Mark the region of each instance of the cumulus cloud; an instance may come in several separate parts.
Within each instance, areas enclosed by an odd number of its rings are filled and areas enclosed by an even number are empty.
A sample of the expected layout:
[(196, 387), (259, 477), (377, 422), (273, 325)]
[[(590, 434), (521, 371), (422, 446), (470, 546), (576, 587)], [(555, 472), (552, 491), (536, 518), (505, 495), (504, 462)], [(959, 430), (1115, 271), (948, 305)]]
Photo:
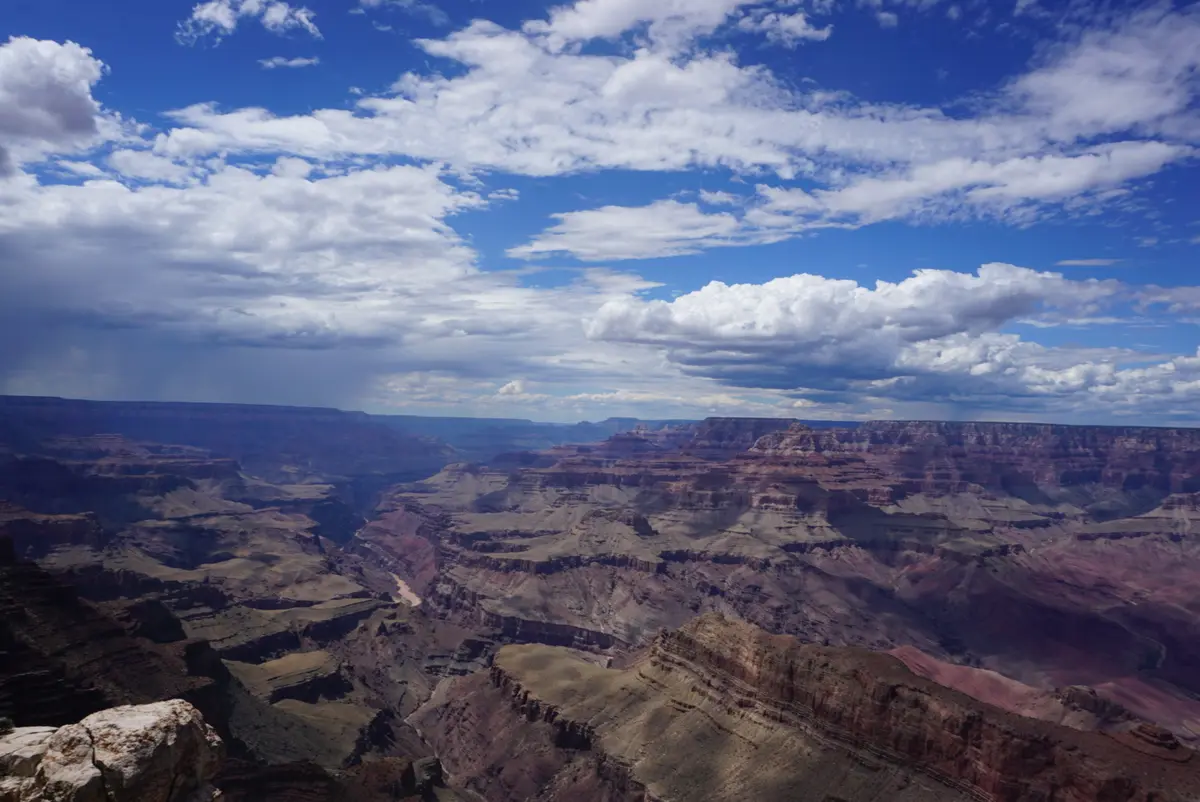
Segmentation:
[(1165, 134), (1195, 142), (1200, 136), (1195, 115), (1188, 113), (1197, 92), (1196, 72), (1200, 65), (1200, 10), (1195, 5), (1176, 12), (1166, 5), (1158, 5), (1121, 21), (1117, 26), (1085, 30), (1078, 39), (1046, 50), (1041, 66), (1014, 80), (1007, 89), (1008, 96), (1023, 110), (1042, 119), (1045, 133), (1056, 141), (1071, 141), (1121, 131), (1132, 131), (1142, 134)]
[[(152, 324), (190, 336), (235, 340), (251, 344), (290, 343), (305, 347), (382, 338), (404, 318), (404, 291), (472, 274), (472, 253), (443, 221), (453, 211), (483, 204), (475, 193), (458, 191), (442, 181), (436, 168), (397, 167), (310, 178), (288, 163), (277, 173), (261, 175), (231, 165), (217, 169), (193, 187), (128, 186), (112, 181), (93, 181), (81, 186), (10, 182), (0, 197), (10, 211), (0, 223), (6, 253), (24, 253), (32, 268), (8, 287), (10, 300), (23, 296), (40, 308), (90, 315), (120, 326)], [(116, 169), (142, 177), (176, 179), (169, 163), (149, 153), (118, 151), (110, 160)], [(89, 249), (111, 261), (79, 259)], [(369, 195), (387, 198), (385, 202), (363, 203)]]
[(1049, 309), (1087, 309), (1117, 294), (1121, 286), (1115, 282), (1069, 280), (1057, 273), (1044, 273), (1004, 264), (987, 264), (973, 275), (944, 270), (921, 270), (898, 284), (879, 280), (872, 290), (853, 281), (803, 273), (760, 284), (727, 285), (718, 281), (672, 301), (613, 301), (603, 307), (589, 325), (589, 334), (595, 338), (645, 342), (684, 348), (706, 345), (721, 349), (776, 350), (782, 346), (798, 349), (807, 362), (832, 365), (859, 360), (893, 362), (896, 351), (907, 343), (934, 340), (957, 334), (991, 332), (1011, 320)]
[(147, 150), (120, 149), (111, 153), (107, 160), (110, 167), (117, 173), (128, 178), (172, 184), (183, 183), (189, 179), (191, 172), (187, 166), (157, 155)]
[(643, 207), (608, 207), (553, 215), (559, 222), (527, 244), (510, 249), (508, 255), (515, 258), (533, 258), (562, 253), (569, 253), (585, 261), (613, 260), (673, 256), (694, 253), (706, 247), (740, 244), (740, 223), (734, 215), (727, 213), (705, 213), (696, 204), (665, 200)]
[[(223, 111), (206, 103), (177, 111), (162, 148), (173, 155), (198, 156), (215, 152), (293, 152), (316, 158), (395, 155), (445, 161), (465, 170), (488, 169), (543, 177), (606, 169), (667, 170), (714, 168), (778, 179), (783, 190), (800, 175), (815, 182), (823, 220), (775, 220), (796, 229), (848, 218), (862, 222), (915, 215), (928, 219), (965, 210), (1020, 222), (1069, 202), (1074, 207), (1113, 197), (1100, 195), (1192, 156), (1195, 53), (1200, 52), (1200, 14), (1163, 11), (1132, 16), (1044, 51), (1030, 70), (956, 117), (936, 108), (859, 103), (849, 96), (784, 86), (762, 66), (742, 66), (728, 53), (676, 44), (723, 25), (754, 26), (770, 17), (756, 4), (725, 0), (693, 0), (651, 4), (612, 0), (584, 0), (513, 30), (481, 20), (444, 38), (417, 41), (428, 54), (456, 62), (462, 69), (451, 75), (405, 74), (388, 95), (362, 98), (355, 110), (323, 109), (304, 116), (280, 117), (255, 107)], [(594, 53), (567, 45), (595, 38), (613, 38), (641, 30), (647, 39), (619, 55)]]
[[(170, 127), (152, 140), (136, 136), (80, 156), (114, 125), (90, 95), (104, 68), (82, 47), (49, 43), (0, 45), (0, 125), (11, 175), (0, 186), (0, 335), (11, 345), (0, 358), (0, 391), (365, 405), (457, 405), (462, 412), (585, 415), (741, 410), (748, 414), (937, 416), (929, 404), (961, 404), (1019, 414), (1071, 414), (1087, 408), (1165, 416), (1197, 399), (1200, 356), (1149, 355), (1119, 348), (1048, 347), (1014, 334), (1040, 326), (1125, 319), (1126, 314), (1195, 315), (1195, 288), (1139, 287), (992, 264), (970, 273), (933, 269), (873, 286), (806, 273), (762, 284), (712, 284), (669, 302), (649, 298), (656, 285), (631, 272), (592, 268), (548, 276), (548, 266), (487, 272), (456, 215), (522, 199), (500, 174), (559, 176), (607, 170), (712, 170), (727, 188), (631, 206), (559, 209), (545, 231), (508, 252), (522, 260), (568, 253), (589, 262), (684, 254), (718, 246), (736, 269), (738, 245), (777, 241), (822, 227), (857, 227), (884, 220), (933, 222), (974, 216), (1019, 223), (1099, 205), (1195, 155), (1194, 72), (1200, 24), (1189, 10), (1135, 15), (1041, 51), (1025, 74), (951, 110), (860, 101), (845, 93), (784, 82), (765, 66), (746, 64), (707, 36), (735, 30), (760, 32), (768, 44), (793, 45), (824, 33), (791, 4), (715, 0), (579, 0), (515, 28), (482, 21), (416, 45), (449, 69), (403, 75), (388, 92), (357, 97), (355, 106), (281, 117), (264, 108), (222, 109), (208, 102), (169, 112)], [(215, 0), (197, 5), (181, 29), (182, 39), (221, 38), (249, 20), (276, 32), (319, 34), (308, 9), (266, 0)], [(1120, 97), (1144, 93), (1131, 108), (1087, 95), (1111, 82)], [(47, 160), (36, 174), (20, 169), (30, 158)]]
[[(448, 225), (454, 214), (487, 204), (478, 192), (456, 186), (438, 167), (399, 166), (336, 171), (288, 156), (265, 171), (212, 162), (192, 166), (186, 182), (171, 186), (163, 182), (177, 178), (151, 151), (116, 151), (111, 167), (124, 175), (165, 170), (159, 181), (95, 179), (81, 184), (44, 184), (25, 174), (0, 184), (0, 334), (10, 345), (0, 358), (0, 391), (358, 405), (378, 391), (381, 378), (401, 372), (440, 372), (466, 380), (528, 375), (544, 382), (625, 382), (629, 371), (660, 377), (657, 358), (634, 347), (587, 341), (579, 321), (607, 301), (654, 286), (636, 276), (593, 270), (549, 288), (530, 287), (523, 272), (480, 272), (475, 251)], [(45, 334), (36, 339), (20, 334), (33, 329)]]
[(49, 152), (68, 151), (94, 143), (100, 138), (102, 115), (99, 103), (92, 97), (92, 88), (102, 77), (106, 68), (88, 49), (72, 42), (41, 41), (26, 37), (13, 37), (0, 47), (0, 176), (14, 172), (20, 160), (37, 158)]
[(761, 11), (742, 17), (737, 26), (744, 31), (765, 33), (769, 41), (777, 42), (788, 47), (794, 47), (806, 41), (824, 41), (833, 33), (833, 26), (818, 27), (813, 25), (806, 14), (799, 12), (789, 13)]
[(678, 47), (701, 34), (711, 32), (720, 26), (738, 9), (759, 4), (762, 0), (663, 0), (649, 4), (638, 0), (578, 0), (552, 9), (548, 20), (532, 20), (523, 25), (524, 32), (544, 39), (552, 50), (560, 50), (572, 42), (620, 37), (630, 30), (644, 27), (649, 40), (661, 45)]
[(315, 13), (306, 7), (294, 7), (281, 0), (208, 0), (194, 6), (189, 17), (177, 25), (176, 38), (182, 44), (192, 44), (210, 37), (219, 42), (222, 37), (233, 34), (242, 19), (257, 19), (266, 30), (279, 34), (299, 30), (317, 39), (322, 36), (314, 21)]
[[(984, 217), (1024, 222), (1070, 202), (1078, 209), (1110, 200), (1102, 192), (1155, 173), (1169, 163), (1193, 155), (1192, 147), (1154, 142), (1123, 142), (1088, 149), (1070, 156), (1028, 156), (996, 162), (955, 158), (914, 166), (901, 173), (851, 178), (840, 188), (807, 190), (759, 184), (755, 198), (746, 199), (742, 213), (704, 211), (694, 204), (664, 201), (641, 207), (609, 207), (554, 215), (559, 222), (534, 238), (529, 244), (510, 250), (512, 256), (533, 257), (554, 253), (570, 254), (582, 260), (647, 258), (687, 254), (714, 247), (774, 242), (803, 231), (834, 227), (857, 227), (888, 220), (940, 221)], [(723, 203), (734, 196), (720, 196)]]
[(876, 22), (883, 28), (893, 28), (897, 27), (899, 19), (897, 14), (893, 12), (880, 11), (875, 14)]
[(733, 206), (740, 205), (741, 201), (735, 194), (722, 191), (715, 191), (701, 190), (699, 193), (700, 200), (705, 203), (711, 205), (729, 205)]
[(259, 64), (265, 69), (290, 68), (300, 68), (319, 65), (320, 61), (319, 57), (300, 57), (288, 58), (279, 56), (259, 60)]
[[(1200, 398), (1196, 361), (1183, 356), (1149, 367), (1122, 367), (1122, 363), (1145, 362), (1145, 355), (1116, 349), (1056, 349), (1029, 342), (1001, 329), (1020, 318), (1041, 314), (1085, 314), (1132, 297), (1127, 288), (1115, 281), (1075, 280), (1004, 264), (987, 264), (973, 274), (925, 269), (898, 283), (880, 281), (873, 287), (804, 273), (759, 284), (727, 285), (718, 281), (671, 301), (619, 299), (606, 303), (588, 323), (589, 337), (658, 346), (670, 361), (690, 373), (735, 386), (787, 390), (810, 397), (842, 399), (852, 395), (907, 400), (921, 399), (979, 404), (994, 396), (1016, 407), (1065, 410), (1102, 401), (1116, 408), (1137, 406), (1121, 393), (1144, 392), (1146, 403), (1164, 410), (1184, 398)], [(1173, 311), (1183, 311), (1192, 301), (1188, 290), (1165, 290)], [(1154, 291), (1144, 295), (1146, 303), (1161, 303)]]

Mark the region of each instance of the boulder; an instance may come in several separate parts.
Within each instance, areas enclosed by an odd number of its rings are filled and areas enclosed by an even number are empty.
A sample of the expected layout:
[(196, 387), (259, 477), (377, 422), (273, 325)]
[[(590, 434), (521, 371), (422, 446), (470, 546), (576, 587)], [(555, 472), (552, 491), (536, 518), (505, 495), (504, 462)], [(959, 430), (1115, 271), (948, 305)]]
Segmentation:
[(56, 728), (33, 727), (17, 729), (0, 740), (0, 802), (202, 802), (220, 798), (211, 783), (224, 759), (224, 744), (193, 706), (179, 699), (145, 705), (117, 707), (95, 713), (78, 723)]

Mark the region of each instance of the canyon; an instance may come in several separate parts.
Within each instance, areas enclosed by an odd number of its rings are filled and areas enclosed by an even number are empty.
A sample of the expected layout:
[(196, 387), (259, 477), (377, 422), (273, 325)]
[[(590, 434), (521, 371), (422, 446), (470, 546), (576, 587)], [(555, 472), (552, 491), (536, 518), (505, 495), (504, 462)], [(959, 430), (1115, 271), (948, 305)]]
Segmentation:
[(1200, 736), (1200, 430), (1011, 424), (880, 421), (841, 426), (791, 420), (720, 418), (697, 422), (617, 420), (573, 427), (514, 422), (394, 419), (329, 410), (215, 405), (126, 404), (9, 398), (0, 401), (0, 711), (19, 726), (62, 727), (113, 706), (182, 699), (196, 706), (230, 753), (213, 782), (230, 799), (598, 799), (1037, 800), (1197, 800)]
[[(625, 670), (601, 667), (572, 655), (567, 649), (537, 645), (503, 646), (489, 674), (457, 679), (414, 717), (456, 775), (469, 784), (506, 790), (492, 799), (570, 799), (582, 792), (581, 777), (591, 781), (586, 793), (600, 799), (790, 800), (795, 799), (984, 800), (1188, 800), (1200, 792), (1200, 776), (1188, 750), (1154, 730), (1133, 730), (1116, 736), (1080, 731), (1004, 712), (911, 673), (894, 657), (864, 650), (807, 645), (710, 612), (675, 631), (659, 635), (646, 653)], [(573, 751), (567, 760), (553, 761), (554, 754)]]

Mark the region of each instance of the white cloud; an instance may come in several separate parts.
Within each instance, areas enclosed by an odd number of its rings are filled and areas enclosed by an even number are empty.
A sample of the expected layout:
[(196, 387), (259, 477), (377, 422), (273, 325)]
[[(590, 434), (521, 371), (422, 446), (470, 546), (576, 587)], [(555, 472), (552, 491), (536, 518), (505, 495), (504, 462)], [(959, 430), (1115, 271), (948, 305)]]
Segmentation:
[(862, 222), (871, 222), (930, 210), (937, 212), (939, 203), (949, 199), (955, 206), (962, 202), (981, 211), (1006, 212), (1028, 203), (1054, 202), (1097, 190), (1117, 186), (1127, 181), (1155, 173), (1168, 163), (1193, 155), (1190, 147), (1156, 142), (1120, 142), (1093, 148), (1069, 155), (1026, 156), (997, 162), (956, 158), (915, 166), (902, 175), (859, 179), (837, 190), (818, 190), (812, 194), (827, 212), (836, 216), (849, 215)]
[(1175, 13), (1166, 6), (1157, 6), (1129, 18), (1116, 27), (1086, 30), (1077, 41), (1060, 45), (1045, 52), (1043, 65), (1016, 80), (1007, 88), (1011, 98), (1030, 114), (1043, 118), (1046, 135), (1059, 142), (1124, 131), (1151, 134), (1169, 133), (1195, 142), (1200, 136), (1200, 129), (1187, 113), (1196, 95), (1195, 73), (1200, 66), (1200, 11), (1195, 8)]
[(65, 159), (58, 159), (54, 161), (54, 166), (75, 175), (91, 178), (92, 177), (99, 177), (107, 175), (103, 169), (90, 162), (77, 161)]
[(804, 13), (759, 12), (745, 16), (739, 20), (738, 27), (744, 31), (765, 33), (769, 41), (777, 42), (789, 47), (794, 47), (806, 41), (824, 41), (832, 34), (833, 26), (815, 27)]
[(110, 167), (120, 175), (136, 179), (175, 184), (184, 183), (190, 178), (191, 172), (188, 167), (145, 150), (121, 149), (110, 154), (107, 161)]
[(14, 172), (22, 161), (38, 159), (48, 153), (75, 150), (97, 142), (102, 138), (102, 110), (92, 95), (92, 89), (104, 73), (105, 67), (88, 49), (71, 42), (63, 44), (24, 37), (13, 37), (0, 46), (0, 177)]
[(875, 17), (879, 25), (884, 28), (895, 28), (898, 24), (898, 14), (891, 12), (881, 11), (876, 13)]
[(645, 207), (608, 207), (553, 215), (559, 222), (525, 245), (510, 249), (508, 255), (515, 258), (534, 258), (560, 253), (569, 253), (585, 261), (662, 257), (693, 253), (706, 247), (739, 244), (740, 224), (736, 217), (728, 213), (704, 213), (693, 203), (664, 200)]
[[(394, 292), (397, 287), (430, 285), (471, 274), (473, 254), (441, 220), (451, 212), (483, 203), (472, 193), (460, 193), (441, 181), (435, 168), (399, 167), (309, 179), (288, 160), (278, 174), (261, 176), (236, 167), (221, 167), (195, 186), (172, 188), (160, 185), (128, 187), (112, 181), (93, 181), (81, 186), (38, 186), (28, 179), (10, 183), (1, 198), (10, 211), (0, 222), (0, 236), (18, 252), (43, 242), (28, 276), (12, 290), (36, 295), (40, 302), (65, 311), (87, 311), (129, 326), (144, 320), (197, 336), (263, 341), (296, 337), (298, 342), (377, 337), (392, 323)], [(145, 152), (118, 151), (110, 161), (116, 169), (143, 177), (182, 179), (160, 158)], [(74, 260), (100, 232), (125, 246), (80, 262)], [(362, 199), (377, 195), (385, 200), (369, 203)]]
[[(1152, 142), (1121, 142), (1066, 156), (1032, 156), (992, 162), (956, 158), (915, 166), (900, 174), (852, 179), (840, 189), (803, 190), (759, 185), (757, 199), (740, 217), (732, 212), (704, 212), (697, 205), (663, 201), (642, 207), (609, 207), (554, 216), (560, 221), (528, 244), (511, 250), (510, 255), (525, 257), (564, 252), (585, 260), (645, 258), (686, 254), (712, 247), (773, 242), (807, 230), (834, 227), (856, 227), (898, 218), (932, 222), (969, 217), (993, 217), (1021, 222), (1070, 200), (1078, 210), (1109, 199), (1102, 191), (1151, 174), (1168, 163), (1192, 155), (1191, 147)], [(702, 201), (713, 203), (701, 193)], [(721, 196), (727, 203), (733, 196)]]
[(762, 0), (659, 0), (650, 4), (639, 0), (579, 0), (572, 4), (562, 5), (552, 9), (548, 20), (535, 20), (525, 23), (523, 30), (528, 34), (544, 38), (551, 50), (557, 51), (574, 42), (616, 38), (644, 24), (649, 40), (674, 49), (700, 35), (715, 30), (740, 8), (759, 4)]
[(959, 334), (992, 331), (1015, 318), (1047, 309), (1087, 309), (1115, 295), (1121, 288), (1115, 281), (1073, 281), (1054, 273), (1043, 273), (1003, 264), (983, 265), (975, 275), (943, 270), (921, 270), (900, 283), (879, 281), (872, 290), (850, 280), (836, 280), (809, 274), (800, 274), (759, 284), (727, 285), (719, 281), (669, 302), (622, 300), (609, 302), (589, 325), (589, 334), (595, 338), (637, 341), (683, 348), (710, 345), (729, 349), (774, 350), (783, 345), (801, 350), (806, 361), (836, 365), (851, 357), (890, 360), (901, 345)]
[[(387, 391), (376, 381), (399, 372), (439, 372), (462, 379), (491, 378), (489, 396), (497, 380), (521, 374), (558, 393), (565, 382), (633, 386), (646, 379), (669, 384), (678, 371), (662, 370), (658, 358), (635, 347), (587, 341), (580, 322), (604, 303), (654, 286), (638, 277), (595, 269), (548, 288), (528, 286), (524, 272), (480, 272), (476, 254), (446, 222), (454, 213), (486, 204), (476, 192), (455, 188), (436, 167), (401, 166), (333, 172), (332, 167), (285, 156), (267, 173), (208, 162), (183, 186), (99, 180), (78, 184), (42, 185), (32, 176), (20, 174), (0, 186), (0, 253), (8, 269), (0, 270), (0, 335), (11, 345), (0, 359), (0, 391), (358, 405)], [(166, 166), (120, 151), (113, 164), (124, 170)], [(18, 335), (32, 325), (46, 334), (35, 339)]]
[[(1145, 362), (1145, 355), (1113, 349), (1051, 349), (999, 330), (1019, 318), (1042, 313), (1085, 314), (1130, 296), (1126, 287), (1114, 281), (1075, 281), (1010, 265), (988, 264), (974, 275), (926, 269), (899, 283), (877, 282), (873, 289), (849, 281), (802, 274), (758, 284), (727, 285), (717, 281), (672, 301), (610, 300), (589, 323), (589, 335), (597, 339), (657, 346), (675, 366), (738, 387), (776, 388), (815, 398), (882, 397), (902, 401), (920, 399), (979, 405), (1000, 397), (1010, 406), (1028, 402), (1031, 409), (1104, 409), (1113, 414), (1120, 408), (1166, 409), (1186, 399), (1200, 400), (1200, 360), (1179, 356), (1149, 367), (1122, 367), (1122, 363)], [(1172, 292), (1176, 311), (1184, 311), (1193, 299)], [(1147, 293), (1146, 303), (1158, 303), (1155, 293)]]
[(1152, 285), (1145, 288), (1138, 293), (1138, 300), (1143, 309), (1164, 305), (1171, 314), (1181, 314), (1200, 311), (1200, 287), (1192, 286), (1162, 287)]
[(740, 205), (742, 202), (738, 197), (730, 193), (722, 191), (713, 191), (701, 190), (699, 193), (700, 200), (705, 203), (711, 205), (726, 205), (733, 206)]
[(279, 56), (259, 60), (259, 64), (265, 69), (288, 68), (300, 68), (319, 65), (320, 61), (319, 57), (300, 57), (288, 58)]
[[(701, 192), (635, 207), (603, 206), (554, 214), (549, 229), (509, 253), (525, 258), (568, 253), (585, 260), (629, 259), (780, 239), (826, 226), (854, 227), (881, 220), (940, 221), (970, 215), (1020, 222), (1089, 208), (1194, 155), (1196, 13), (1162, 11), (1130, 18), (1043, 51), (1025, 75), (952, 109), (861, 102), (835, 89), (785, 83), (765, 67), (746, 64), (704, 35), (753, 27), (785, 45), (784, 27), (820, 32), (791, 5), (716, 0), (582, 0), (513, 31), (485, 21), (418, 45), (450, 69), (402, 76), (389, 93), (359, 99), (354, 107), (280, 117), (264, 109), (198, 104), (172, 113), (173, 127), (151, 142), (134, 137), (86, 157), (74, 153), (120, 131), (90, 95), (103, 66), (74, 45), (0, 45), (0, 81), (0, 128), (15, 165), (0, 186), (0, 336), (13, 345), (0, 359), (0, 390), (199, 398), (435, 407), (461, 401), (463, 411), (586, 416), (592, 412), (743, 410), (748, 414), (939, 414), (927, 404), (961, 403), (1018, 414), (1091, 408), (1164, 415), (1197, 400), (1200, 357), (1042, 346), (1010, 332), (1023, 325), (1108, 325), (1136, 306), (1148, 317), (1196, 313), (1195, 288), (1136, 288), (993, 264), (972, 275), (936, 269), (873, 285), (800, 274), (760, 285), (713, 284), (669, 302), (646, 299), (654, 284), (630, 273), (591, 269), (541, 282), (550, 267), (486, 272), (470, 241), (454, 230), (456, 214), (516, 200), (495, 173), (554, 176), (612, 169), (720, 171), (691, 186), (732, 178), (756, 186), (753, 193)], [(317, 32), (309, 10), (260, 0), (220, 0), (196, 6), (184, 34), (221, 37), (248, 19), (275, 31)], [(95, 127), (54, 123), (62, 104), (11, 100), (48, 81)], [(43, 126), (15, 140), (12, 120)], [(1133, 107), (1094, 94), (1109, 84)], [(50, 157), (45, 171), (21, 172), (20, 164)]]
[(1083, 259), (1070, 259), (1060, 260), (1055, 263), (1056, 266), (1094, 267), (1099, 266), (1111, 266), (1123, 261), (1117, 258), (1085, 258)]
[[(395, 96), (362, 98), (356, 111), (322, 109), (307, 115), (281, 118), (256, 108), (221, 111), (205, 103), (178, 111), (163, 147), (177, 154), (289, 151), (323, 159), (355, 155), (396, 155), (449, 162), (463, 169), (491, 169), (542, 176), (603, 169), (668, 170), (718, 166), (743, 173), (773, 172), (786, 181), (801, 174), (829, 183), (856, 173), (892, 173), (956, 158), (984, 164), (1031, 158), (1063, 158), (1102, 150), (1095, 137), (1167, 137), (1156, 144), (1179, 146), (1178, 137), (1194, 130), (1185, 100), (1194, 97), (1189, 53), (1200, 52), (1199, 15), (1175, 13), (1162, 18), (1141, 16), (1048, 52), (1033, 70), (1003, 88), (991, 103), (974, 102), (974, 116), (949, 116), (940, 109), (857, 103), (845, 96), (783, 86), (762, 67), (739, 65), (729, 53), (693, 48), (680, 52), (653, 45), (607, 56), (552, 47), (551, 34), (564, 41), (618, 35), (641, 23), (653, 27), (684, 19), (686, 32), (704, 31), (729, 20), (741, 4), (728, 0), (700, 3), (701, 11), (684, 15), (685, 3), (594, 2), (561, 7), (548, 19), (514, 32), (481, 20), (444, 38), (417, 41), (430, 55), (456, 61), (463, 69), (453, 76), (408, 74), (395, 84)], [(1110, 49), (1133, 54), (1125, 71), (1116, 69)], [(1145, 59), (1156, 53), (1165, 53), (1161, 66)]]
[(183, 44), (192, 44), (211, 36), (217, 41), (233, 33), (243, 18), (257, 19), (267, 31), (280, 34), (295, 30), (303, 31), (315, 38), (321, 38), (321, 34), (314, 21), (315, 13), (306, 7), (294, 7), (281, 0), (207, 0), (194, 6), (189, 17), (177, 26), (176, 39)]

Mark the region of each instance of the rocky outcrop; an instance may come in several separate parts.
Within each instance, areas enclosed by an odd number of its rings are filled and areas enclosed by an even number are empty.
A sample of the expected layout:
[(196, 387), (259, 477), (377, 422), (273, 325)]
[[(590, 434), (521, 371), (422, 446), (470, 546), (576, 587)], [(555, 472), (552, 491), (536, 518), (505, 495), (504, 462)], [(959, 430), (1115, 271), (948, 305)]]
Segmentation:
[(725, 460), (748, 449), (764, 436), (793, 426), (798, 428), (805, 425), (791, 419), (714, 417), (705, 419), (694, 427), (691, 438), (680, 445), (681, 452), (712, 460)]
[(76, 724), (53, 728), (19, 728), (0, 740), (0, 801), (6, 802), (194, 802), (218, 798), (214, 783), (224, 756), (224, 744), (193, 706), (179, 699), (145, 705), (117, 707), (92, 714)]
[(188, 659), (199, 643), (184, 641), (161, 646), (130, 634), (95, 606), (79, 598), (73, 589), (38, 567), (14, 561), (0, 566), (0, 715), (11, 717), (18, 726), (56, 726), (72, 722), (103, 708), (124, 704), (140, 704), (178, 696), (203, 707), (216, 691), (213, 678), (197, 670), (201, 661)]
[(996, 802), (1051, 799), (1079, 802), (1189, 800), (1200, 791), (1200, 761), (1166, 732), (1154, 728), (1155, 746), (1178, 755), (1181, 760), (1143, 759), (1144, 750), (1132, 751), (1105, 735), (1080, 732), (1009, 714), (911, 674), (896, 657), (874, 653), (806, 645), (717, 616), (704, 616), (689, 626), (660, 636), (643, 670), (649, 678), (676, 671), (691, 672), (709, 693), (736, 707), (755, 706), (772, 719), (814, 729), (823, 735), (903, 765), (912, 765), (940, 780)]
[(325, 699), (339, 699), (352, 690), (352, 685), (344, 674), (340, 662), (332, 655), (323, 651), (293, 653), (258, 665), (229, 661), (225, 664), (251, 692), (270, 703), (291, 699), (312, 703)]
[(90, 513), (76, 514), (49, 515), (34, 513), (12, 504), (0, 503), (0, 537), (10, 538), (17, 555), (27, 560), (40, 558), (61, 547), (80, 546), (94, 549), (103, 547), (106, 539), (98, 519)]
[(1039, 689), (990, 670), (938, 660), (909, 645), (889, 651), (910, 670), (919, 676), (1011, 713), (1047, 721), (1081, 730), (1118, 732), (1133, 729), (1138, 722), (1135, 716), (1120, 704), (1100, 695), (1093, 687), (1071, 686), (1049, 690)]
[[(535, 775), (541, 782), (556, 782), (573, 764), (606, 765), (610, 798), (657, 800), (781, 800), (802, 799), (1033, 802), (1191, 802), (1200, 791), (1200, 760), (1161, 729), (1145, 726), (1113, 736), (1083, 732), (1011, 714), (916, 676), (894, 657), (880, 653), (806, 645), (718, 615), (706, 615), (678, 631), (661, 634), (649, 652), (629, 669), (618, 671), (587, 664), (564, 651), (540, 646), (504, 646), (487, 678), (468, 677), (445, 689), (412, 718), (444, 755), (449, 771), (493, 801), (513, 800), (508, 780), (502, 788), (487, 778)], [(520, 753), (501, 744), (484, 745), (468, 728), (480, 724), (503, 734), (504, 743), (535, 747), (538, 756), (522, 772), (501, 762), (521, 763)], [(618, 784), (629, 796), (612, 795)]]
[(973, 487), (1036, 496), (1049, 490), (1094, 485), (1135, 493), (1142, 491), (1160, 498), (1168, 493), (1191, 493), (1200, 488), (1200, 430), (1127, 427), (1093, 427), (1044, 424), (906, 421), (871, 421), (853, 429), (812, 430), (801, 425), (765, 436), (751, 449), (758, 454), (781, 457), (806, 455), (866, 455), (886, 461), (909, 492), (970, 492)]

